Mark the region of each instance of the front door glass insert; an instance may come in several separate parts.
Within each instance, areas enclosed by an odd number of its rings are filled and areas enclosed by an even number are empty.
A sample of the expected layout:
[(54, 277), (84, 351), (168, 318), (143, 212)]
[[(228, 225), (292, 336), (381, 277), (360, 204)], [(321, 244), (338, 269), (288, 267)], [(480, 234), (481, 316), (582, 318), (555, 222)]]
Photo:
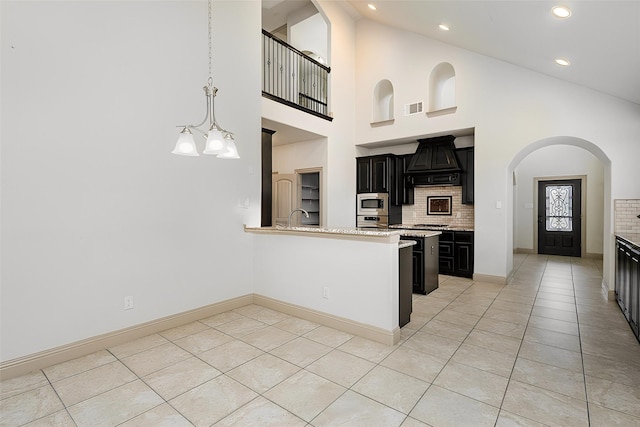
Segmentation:
[(558, 231), (571, 232), (573, 224), (572, 221), (572, 195), (573, 185), (550, 185), (546, 187), (546, 231)]

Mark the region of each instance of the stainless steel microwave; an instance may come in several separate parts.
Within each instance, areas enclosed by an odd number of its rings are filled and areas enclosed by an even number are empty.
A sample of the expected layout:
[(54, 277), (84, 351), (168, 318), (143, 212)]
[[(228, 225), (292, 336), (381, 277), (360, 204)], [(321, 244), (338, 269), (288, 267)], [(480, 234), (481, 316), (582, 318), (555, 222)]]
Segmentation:
[(357, 195), (357, 215), (361, 216), (365, 215), (370, 216), (388, 216), (388, 209), (389, 197), (387, 193), (361, 193)]

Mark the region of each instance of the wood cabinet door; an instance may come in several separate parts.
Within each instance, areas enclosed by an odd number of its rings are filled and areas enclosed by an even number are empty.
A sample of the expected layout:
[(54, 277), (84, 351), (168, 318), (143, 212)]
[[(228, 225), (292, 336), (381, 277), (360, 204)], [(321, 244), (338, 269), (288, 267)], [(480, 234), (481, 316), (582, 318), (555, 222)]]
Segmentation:
[(469, 243), (456, 243), (455, 246), (456, 253), (455, 256), (455, 269), (458, 274), (464, 277), (472, 277), (473, 273), (473, 244)]
[(371, 159), (371, 192), (376, 193), (389, 193), (390, 172), (390, 162), (388, 157), (384, 156), (376, 156)]
[(414, 154), (396, 156), (395, 162), (396, 176), (394, 182), (392, 182), (393, 192), (392, 190), (393, 198), (391, 203), (395, 205), (414, 204), (414, 190), (409, 177), (405, 177), (405, 173)]
[[(290, 212), (297, 207), (295, 202), (298, 200), (297, 193), (297, 189), (296, 174), (275, 174), (273, 177), (273, 225), (287, 225)], [(292, 220), (292, 225), (298, 223)], [(295, 217), (299, 218), (299, 214)]]
[(356, 158), (357, 188), (357, 193), (371, 193), (371, 158)]
[(413, 293), (426, 294), (424, 283), (424, 271), (425, 267), (424, 262), (424, 252), (413, 250)]
[(617, 240), (616, 243), (616, 266), (615, 289), (616, 299), (623, 313), (626, 313), (626, 295), (625, 291), (626, 273), (626, 256), (624, 244)]
[(474, 204), (474, 147), (467, 147), (456, 150), (456, 155), (458, 158), (459, 165), (462, 170), (461, 176), (462, 186), (462, 204)]

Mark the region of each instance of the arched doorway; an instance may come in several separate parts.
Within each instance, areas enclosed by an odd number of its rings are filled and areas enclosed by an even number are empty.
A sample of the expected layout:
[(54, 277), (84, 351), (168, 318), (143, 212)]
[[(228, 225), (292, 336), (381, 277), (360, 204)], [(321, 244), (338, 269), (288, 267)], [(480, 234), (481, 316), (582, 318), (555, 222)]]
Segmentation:
[[(612, 292), (614, 271), (613, 264), (613, 239), (611, 238), (613, 231), (611, 188), (611, 162), (607, 155), (596, 145), (589, 141), (579, 138), (567, 136), (556, 136), (536, 141), (528, 145), (515, 155), (508, 167), (507, 173), (509, 178), (507, 182), (515, 184), (514, 180), (517, 167), (531, 154), (546, 147), (559, 146), (572, 146), (585, 150), (599, 160), (603, 167), (602, 217), (603, 225), (602, 229), (603, 279), (606, 284), (608, 294)], [(514, 248), (518, 246), (514, 245), (515, 234), (514, 203), (517, 199), (512, 188), (507, 191), (509, 208), (507, 217), (508, 223), (507, 254), (507, 271), (512, 271)]]

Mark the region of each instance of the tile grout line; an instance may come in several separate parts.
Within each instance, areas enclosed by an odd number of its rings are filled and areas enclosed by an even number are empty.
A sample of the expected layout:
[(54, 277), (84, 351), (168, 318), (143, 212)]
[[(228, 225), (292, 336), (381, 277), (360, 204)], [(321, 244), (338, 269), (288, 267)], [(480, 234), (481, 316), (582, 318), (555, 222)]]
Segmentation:
[[(48, 382), (49, 385), (58, 398), (64, 409), (64, 410), (75, 425), (77, 426), (75, 419), (74, 419), (69, 411), (68, 407), (64, 402), (60, 396), (58, 392), (53, 385), (53, 384), (49, 377), (44, 371), (45, 370), (41, 369), (40, 370), (45, 377)], [(57, 411), (50, 414), (48, 414), (40, 418), (39, 419), (44, 419), (45, 418), (52, 415), (59, 411)], [(33, 420), (30, 422), (38, 421), (37, 420)]]
[[(536, 293), (534, 297), (534, 300), (529, 313), (529, 317), (525, 326), (525, 329), (518, 348), (508, 380), (499, 409), (498, 417), (494, 426), (497, 426), (498, 419), (500, 418), (500, 413), (503, 409), (504, 401), (506, 398), (507, 392), (509, 388), (509, 384), (511, 383), (514, 369), (518, 359), (522, 346), (524, 342), (524, 338), (526, 334), (532, 314), (535, 303), (542, 281), (544, 277), (544, 272), (539, 280), (538, 284), (536, 287)], [(528, 256), (519, 264), (518, 270), (522, 265)], [(545, 271), (548, 261), (548, 256), (545, 261)], [(530, 418), (522, 416), (523, 415), (515, 414), (526, 419), (530, 419)], [(532, 421), (539, 422), (541, 421), (533, 420)]]
[(578, 339), (580, 351), (580, 357), (582, 368), (585, 395), (585, 399), (587, 414), (587, 419), (588, 425), (591, 425), (591, 420), (589, 402), (589, 398), (587, 384), (586, 371), (584, 361), (584, 355), (583, 351), (581, 335), (580, 330), (580, 317), (578, 311), (578, 302), (576, 296), (576, 290), (574, 274), (573, 267), (573, 262), (571, 262), (572, 288), (573, 288), (575, 309), (576, 311), (576, 320), (578, 332)]

